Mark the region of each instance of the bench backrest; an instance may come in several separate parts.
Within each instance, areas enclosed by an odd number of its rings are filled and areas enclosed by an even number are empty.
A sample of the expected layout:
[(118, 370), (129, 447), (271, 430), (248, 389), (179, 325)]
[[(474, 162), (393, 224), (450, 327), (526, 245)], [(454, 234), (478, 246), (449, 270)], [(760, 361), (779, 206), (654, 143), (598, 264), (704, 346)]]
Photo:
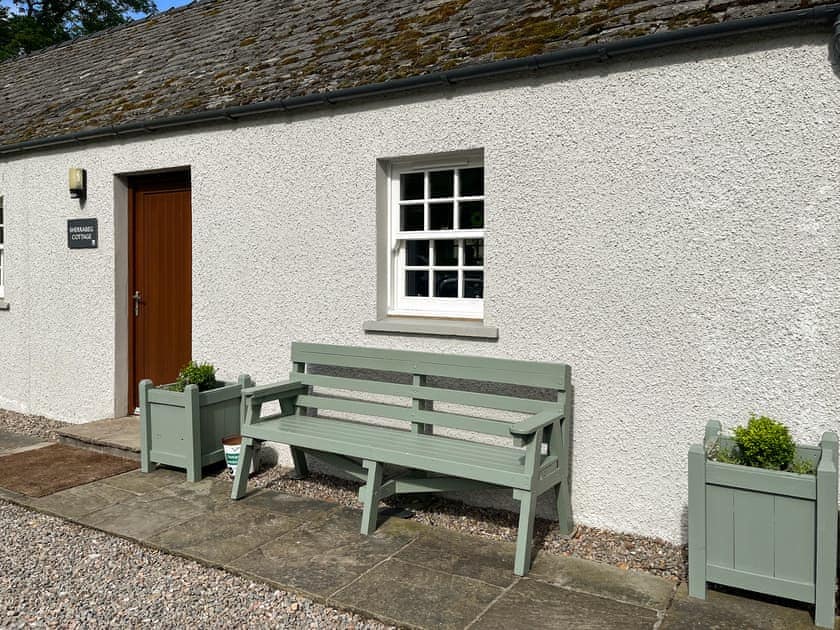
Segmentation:
[[(410, 422), (416, 430), (424, 431), (424, 425), (434, 425), (492, 435), (509, 437), (510, 421), (482, 417), (482, 412), (488, 410), (533, 414), (546, 410), (562, 410), (570, 380), (570, 368), (566, 364), (372, 348), (302, 343), (292, 343), (293, 372), (290, 377), (320, 390), (298, 398), (300, 408), (334, 411)], [(458, 379), (483, 383), (549, 390), (549, 400), (524, 396), (482, 392), (466, 383), (459, 384)], [(320, 393), (321, 388), (410, 399), (410, 405), (360, 400), (355, 397)], [(444, 412), (433, 408), (436, 401), (470, 408), (470, 414)], [(370, 376), (369, 371), (402, 375), (403, 382), (394, 382)], [(337, 376), (320, 373), (325, 368), (340, 368), (343, 375)], [(428, 382), (443, 379), (446, 386)]]

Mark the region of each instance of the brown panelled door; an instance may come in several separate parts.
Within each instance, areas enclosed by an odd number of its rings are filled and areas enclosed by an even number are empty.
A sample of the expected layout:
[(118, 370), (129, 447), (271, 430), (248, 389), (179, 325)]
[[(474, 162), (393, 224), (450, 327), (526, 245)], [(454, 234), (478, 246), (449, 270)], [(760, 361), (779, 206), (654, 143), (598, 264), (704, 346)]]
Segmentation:
[(188, 173), (179, 173), (130, 179), (129, 223), (130, 227), (129, 311), (130, 412), (138, 406), (138, 382), (149, 377), (157, 384), (173, 382), (181, 366), (191, 359), (191, 193)]

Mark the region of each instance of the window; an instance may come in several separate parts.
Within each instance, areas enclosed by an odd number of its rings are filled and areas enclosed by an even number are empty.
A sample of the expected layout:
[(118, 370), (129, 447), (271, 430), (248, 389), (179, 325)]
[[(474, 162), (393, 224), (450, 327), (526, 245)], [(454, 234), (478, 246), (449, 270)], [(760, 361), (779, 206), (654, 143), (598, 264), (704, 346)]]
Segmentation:
[(483, 165), (476, 159), (460, 165), (392, 166), (389, 193), (389, 226), (391, 261), (389, 271), (389, 314), (479, 319), (483, 317), (485, 209)]
[(0, 195), (0, 299), (4, 298), (5, 273), (4, 250), (4, 240), (5, 236), (4, 231), (4, 216), (3, 197)]

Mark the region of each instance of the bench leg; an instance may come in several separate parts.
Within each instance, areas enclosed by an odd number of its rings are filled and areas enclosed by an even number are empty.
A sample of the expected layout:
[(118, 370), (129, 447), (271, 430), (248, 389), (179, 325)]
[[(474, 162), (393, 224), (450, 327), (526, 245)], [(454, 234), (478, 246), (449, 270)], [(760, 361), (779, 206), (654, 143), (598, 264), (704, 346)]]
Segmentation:
[(519, 490), (514, 490), (514, 498), (520, 501), (520, 513), (516, 547), (514, 573), (520, 576), (525, 576), (530, 568), (534, 525), (534, 518), (537, 496), (535, 492)]
[(254, 439), (249, 437), (242, 438), (242, 446), (231, 493), (231, 499), (240, 499), (245, 495), (248, 478), (254, 451)]
[(364, 460), (362, 466), (369, 471), (366, 485), (362, 489), (364, 493), (364, 506), (361, 527), (361, 533), (364, 535), (371, 535), (375, 530), (377, 525), (378, 515), (378, 505), (383, 473), (383, 467), (381, 463), (373, 461)]
[(558, 529), (561, 534), (568, 535), (572, 533), (573, 529), (573, 523), (571, 515), (571, 492), (567, 477), (559, 484), (554, 488), (558, 519)]
[(302, 449), (295, 447), (290, 447), (290, 448), (295, 470), (293, 479), (303, 479), (309, 476), (309, 471), (305, 453)]

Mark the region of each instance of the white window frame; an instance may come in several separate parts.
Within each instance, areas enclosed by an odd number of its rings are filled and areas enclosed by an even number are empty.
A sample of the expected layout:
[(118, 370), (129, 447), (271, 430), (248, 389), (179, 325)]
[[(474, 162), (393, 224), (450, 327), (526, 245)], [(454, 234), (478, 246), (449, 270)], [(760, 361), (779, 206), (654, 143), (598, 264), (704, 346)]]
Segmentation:
[[(467, 169), (484, 167), (483, 159), (475, 157), (454, 160), (450, 157), (445, 159), (414, 161), (394, 161), (390, 166), (388, 193), (388, 233), (389, 237), (388, 294), (388, 315), (397, 316), (445, 318), (481, 320), (484, 315), (484, 298), (463, 298), (409, 297), (405, 295), (406, 271), (413, 269), (405, 264), (404, 243), (409, 240), (430, 240), (430, 259), (435, 240), (485, 239), (486, 223), (486, 187), (484, 195), (464, 197), (459, 196), (459, 177), (455, 176), (454, 197), (430, 199), (428, 172), (434, 171)], [(463, 201), (485, 201), (485, 223), (482, 229), (460, 229), (459, 203)], [(450, 230), (429, 230), (429, 202), (452, 202), (455, 228)], [(424, 172), (424, 200), (400, 201), (400, 175)], [(469, 267), (464, 264), (464, 247), (458, 247), (458, 265), (453, 267), (427, 265), (429, 277), (429, 292), (433, 292), (434, 270), (458, 270), (459, 293), (463, 290), (463, 271), (483, 271), (483, 288), (486, 287), (486, 263), (479, 267)], [(419, 205), (424, 204), (424, 230), (401, 231), (401, 206), (406, 205)]]
[(0, 299), (5, 298), (5, 288), (6, 262), (4, 249), (5, 237), (5, 225), (4, 200), (3, 196), (0, 196)]

